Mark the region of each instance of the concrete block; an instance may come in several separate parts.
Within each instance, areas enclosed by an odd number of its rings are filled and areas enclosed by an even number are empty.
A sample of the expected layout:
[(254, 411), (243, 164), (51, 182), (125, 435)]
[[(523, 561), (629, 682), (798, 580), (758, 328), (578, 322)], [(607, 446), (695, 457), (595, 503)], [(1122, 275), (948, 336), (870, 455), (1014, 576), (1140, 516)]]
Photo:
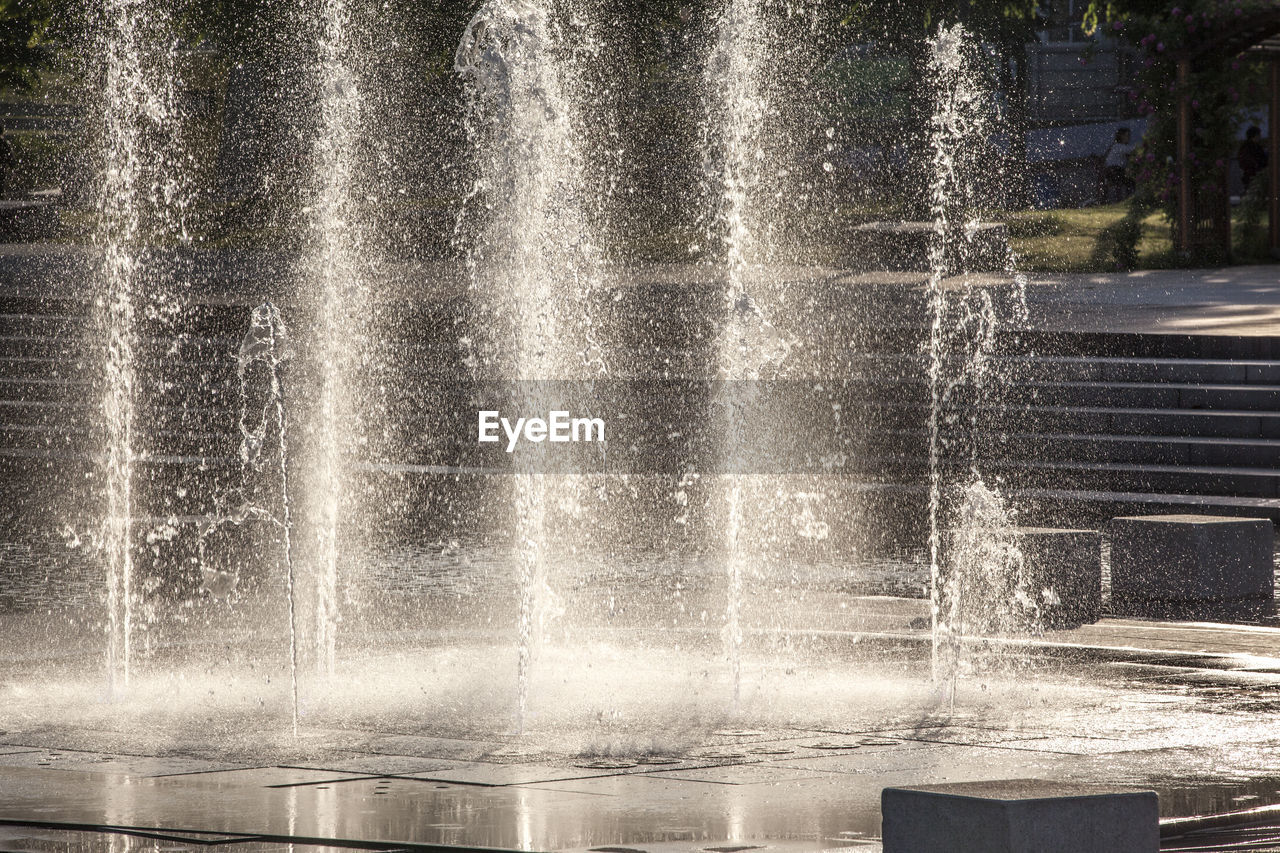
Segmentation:
[(1024, 558), (1024, 574), (1027, 592), (1040, 604), (1043, 624), (1047, 628), (1069, 628), (1097, 621), (1101, 614), (1101, 538), (1099, 532), (1091, 530), (1026, 527), (1017, 529), (1018, 544)]
[(1138, 789), (1084, 785), (1030, 779), (946, 784), (907, 788), (889, 788), (882, 790), (882, 832), (884, 853), (1156, 853), (1159, 849), (1159, 810), (1157, 793)]
[(1164, 515), (1113, 518), (1106, 527), (1111, 546), (1112, 610), (1133, 615), (1212, 614), (1215, 605), (1271, 600), (1274, 594), (1273, 566), (1274, 530), (1270, 520), (1206, 515)]

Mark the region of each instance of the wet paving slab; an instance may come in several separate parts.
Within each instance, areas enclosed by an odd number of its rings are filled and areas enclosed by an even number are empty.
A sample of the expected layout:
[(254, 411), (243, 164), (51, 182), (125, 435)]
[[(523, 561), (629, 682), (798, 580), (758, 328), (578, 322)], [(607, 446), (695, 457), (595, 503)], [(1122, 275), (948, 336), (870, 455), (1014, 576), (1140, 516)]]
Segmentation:
[[(706, 850), (716, 843), (778, 849), (869, 849), (878, 832), (879, 791), (886, 786), (962, 780), (990, 780), (1030, 776), (1079, 781), (1096, 780), (1104, 757), (1111, 776), (1138, 776), (1156, 759), (1170, 771), (1179, 759), (1203, 769), (1229, 757), (1229, 752), (1183, 756), (1170, 747), (1145, 753), (1106, 738), (1030, 736), (1024, 731), (997, 732), (978, 726), (937, 726), (819, 742), (804, 738), (775, 738), (761, 751), (707, 766), (622, 766), (585, 773), (572, 767), (526, 763), (451, 762), (446, 770), (401, 774), (403, 756), (364, 756), (370, 775), (330, 768), (263, 767), (219, 769), (210, 762), (184, 773), (169, 773), (182, 763), (140, 756), (58, 753), (66, 759), (46, 766), (5, 764), (0, 772), (0, 819), (270, 836), (398, 844), (435, 844), (514, 849), (579, 850), (624, 847), (658, 853), (670, 844), (684, 851)], [(1164, 785), (1166, 811), (1237, 807), (1280, 799), (1280, 782), (1255, 780), (1253, 785), (1205, 784), (1210, 800), (1195, 797), (1196, 785)], [(27, 846), (0, 845), (3, 850), (41, 850), (41, 835)], [(236, 843), (236, 849), (271, 850), (270, 841), (253, 841), (259, 848)]]
[[(1030, 777), (1149, 786), (1160, 792), (1164, 817), (1202, 815), (1280, 803), (1280, 685), (1271, 670), (1280, 662), (1280, 632), (1259, 629), (1110, 621), (1093, 627), (1069, 657), (1051, 649), (1024, 672), (1004, 673), (1015, 689), (973, 673), (955, 700), (898, 692), (893, 665), (881, 683), (863, 678), (849, 694), (828, 695), (797, 681), (795, 702), (772, 716), (751, 712), (683, 722), (678, 734), (640, 733), (626, 713), (582, 725), (598, 734), (575, 738), (518, 737), (501, 727), (461, 727), (423, 713), (385, 726), (356, 707), (289, 737), (278, 713), (232, 718), (206, 730), (192, 717), (131, 731), (128, 708), (95, 707), (85, 722), (19, 719), (0, 709), (0, 821), (28, 821), (27, 828), (4, 826), (0, 851), (142, 849), (155, 841), (117, 833), (105, 847), (93, 827), (160, 833), (240, 833), (233, 840), (166, 841), (164, 849), (276, 850), (277, 839), (294, 839), (295, 850), (327, 849), (358, 841), (391, 850), (436, 845), (507, 849), (661, 853), (665, 851), (877, 849), (880, 792), (885, 786)], [(805, 702), (833, 705), (831, 713), (800, 712)], [(1052, 639), (1062, 646), (1072, 632), (1058, 632)]]

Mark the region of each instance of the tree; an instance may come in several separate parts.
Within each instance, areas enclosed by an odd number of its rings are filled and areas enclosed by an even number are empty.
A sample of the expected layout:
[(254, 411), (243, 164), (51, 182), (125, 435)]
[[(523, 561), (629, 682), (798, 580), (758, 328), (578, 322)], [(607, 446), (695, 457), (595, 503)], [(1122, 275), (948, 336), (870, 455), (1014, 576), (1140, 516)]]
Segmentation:
[[(1177, 226), (1181, 164), (1177, 160), (1178, 106), (1185, 97), (1189, 105), (1191, 129), (1187, 161), (1190, 193), (1225, 196), (1228, 167), (1234, 155), (1241, 123), (1247, 119), (1248, 108), (1260, 105), (1266, 92), (1263, 63), (1239, 52), (1249, 45), (1238, 37), (1255, 29), (1259, 20), (1273, 17), (1280, 5), (1274, 0), (1094, 0), (1085, 17), (1086, 32), (1104, 28), (1111, 36), (1127, 41), (1141, 57), (1136, 81), (1131, 94), (1139, 112), (1149, 118), (1146, 134), (1130, 163), (1138, 189), (1133, 202), (1136, 208), (1160, 206), (1171, 223)], [(1180, 59), (1184, 59), (1189, 73), (1180, 81), (1176, 70)]]
[[(1034, 40), (1039, 24), (1040, 4), (1034, 0), (853, 0), (847, 7), (845, 23), (854, 38), (879, 43), (887, 49), (909, 57), (915, 80), (926, 80), (928, 41), (941, 27), (961, 22), (976, 41), (992, 46), (996, 53), (999, 89), (1005, 93), (1007, 108), (1005, 120), (1011, 141), (1005, 185), (1011, 207), (1026, 204), (1026, 134), (1029, 122), (1028, 99), (1027, 44)], [(931, 108), (925, 87), (919, 86), (916, 93), (915, 117), (908, 131), (921, 146)]]
[(50, 29), (55, 10), (51, 0), (0, 0), (0, 88), (29, 89), (34, 83), (39, 70), (47, 64), (51, 58)]

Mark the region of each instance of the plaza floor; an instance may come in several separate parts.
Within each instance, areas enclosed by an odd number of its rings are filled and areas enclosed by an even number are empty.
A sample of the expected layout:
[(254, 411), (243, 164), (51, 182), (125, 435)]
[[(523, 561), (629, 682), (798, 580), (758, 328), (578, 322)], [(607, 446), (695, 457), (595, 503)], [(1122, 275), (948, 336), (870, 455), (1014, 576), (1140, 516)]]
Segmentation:
[[(262, 764), (202, 746), (138, 749), (128, 729), (40, 727), (0, 733), (0, 850), (240, 850), (414, 849), (437, 845), (530, 850), (695, 851), (878, 849), (880, 790), (886, 786), (1029, 777), (1148, 786), (1160, 792), (1164, 818), (1224, 813), (1280, 803), (1280, 734), (1272, 721), (1280, 703), (1280, 630), (1266, 627), (1105, 619), (1092, 626), (1049, 634), (1025, 648), (1045, 704), (1063, 701), (1050, 686), (1075, 681), (1108, 685), (1105, 696), (1086, 707), (1018, 710), (959, 700), (874, 719), (850, 706), (847, 726), (705, 729), (697, 741), (666, 752), (567, 753), (510, 735), (490, 738), (433, 733), (428, 720), (397, 730), (352, 726), (303, 727), (295, 744), (266, 751)], [(923, 631), (889, 629), (872, 636), (831, 638), (833, 642), (926, 643)], [(925, 604), (902, 601), (898, 611), (905, 617)]]

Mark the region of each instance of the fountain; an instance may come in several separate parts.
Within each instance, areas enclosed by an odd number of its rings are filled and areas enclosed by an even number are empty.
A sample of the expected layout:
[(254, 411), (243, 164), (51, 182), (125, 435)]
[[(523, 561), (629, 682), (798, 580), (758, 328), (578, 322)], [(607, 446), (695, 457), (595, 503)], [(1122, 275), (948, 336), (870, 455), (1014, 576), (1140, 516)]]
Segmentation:
[[(100, 15), (104, 131), (92, 270), (81, 283), (97, 302), (91, 338), (101, 370), (95, 509), (57, 522), (103, 530), (87, 594), (23, 604), (0, 634), (0, 756), (73, 749), (172, 762), (175, 790), (199, 774), (262, 773), (268, 793), (237, 801), (262, 837), (340, 836), (356, 790), (374, 814), (400, 784), (431, 783), (431, 801), (400, 824), (352, 821), (350, 832), (446, 844), (536, 847), (814, 835), (869, 831), (876, 805), (832, 806), (849, 780), (1009, 776), (1035, 760), (1076, 778), (1099, 772), (1098, 743), (1132, 734), (1118, 707), (1162, 732), (1186, 728), (1226, 751), (1233, 742), (1193, 700), (1143, 684), (1110, 685), (1107, 655), (1073, 662), (1085, 640), (1041, 643), (1046, 627), (1016, 531), (1029, 514), (988, 467), (976, 442), (990, 388), (1005, 381), (1001, 329), (1027, 322), (1014, 262), (995, 280), (955, 274), (981, 225), (970, 171), (995, 122), (966, 30), (942, 27), (930, 44), (931, 268), (914, 280), (877, 270), (859, 279), (807, 259), (796, 195), (816, 205), (811, 176), (831, 174), (836, 127), (795, 108), (786, 22), (809, 12), (764, 0), (700, 3), (663, 23), (671, 84), (660, 113), (684, 148), (666, 161), (686, 195), (677, 249), (655, 263), (627, 241), (646, 163), (622, 173), (623, 149), (642, 151), (641, 87), (617, 72), (609, 10), (589, 0), (488, 0), (414, 47), (439, 59), (441, 101), (456, 126), (420, 138), (459, 141), (440, 197), (394, 193), (398, 166), (418, 154), (373, 146), (370, 135), (421, 116), (388, 116), (376, 65), (386, 58), (348, 0), (315, 0), (297, 32), (315, 35), (309, 114), (285, 116), (300, 144), (297, 210), (258, 244), (194, 249), (187, 225), (190, 188), (176, 175), (183, 60), (158, 2), (111, 2)], [(477, 440), (477, 414), (543, 418), (581, 404), (600, 420), (603, 446)], [(725, 787), (699, 806), (653, 807), (645, 824), (583, 799), (609, 790), (646, 803), (643, 783)], [(449, 232), (439, 258), (399, 251), (385, 232), (404, 207)], [(753, 784), (776, 781), (804, 819), (757, 808)], [(168, 814), (128, 805), (107, 823), (154, 825)], [(503, 817), (470, 835), (474, 809), (500, 800)], [(805, 803), (805, 780), (821, 778), (831, 798)], [(1130, 761), (1108, 781), (1143, 781), (1145, 769)], [(578, 827), (557, 798), (592, 816)], [(222, 813), (204, 825), (228, 831), (236, 822)], [(1208, 763), (1183, 756), (1185, 776)]]
[(314, 456), (305, 490), (312, 503), (312, 516), (313, 654), (318, 673), (334, 675), (339, 621), (339, 560), (341, 519), (356, 511), (344, 475), (354, 438), (353, 409), (361, 394), (353, 374), (360, 357), (359, 347), (370, 331), (363, 325), (368, 312), (365, 300), (373, 260), (368, 249), (358, 192), (361, 135), (370, 120), (359, 74), (361, 58), (355, 47), (351, 11), (343, 0), (325, 0), (320, 9), (321, 30), (318, 47), (319, 124), (312, 157), (316, 197), (313, 208), (315, 245), (303, 274), (314, 303), (312, 309), (318, 331), (315, 356), (319, 377)]
[(183, 180), (173, 172), (177, 157), (165, 147), (178, 139), (172, 51), (155, 45), (166, 34), (166, 17), (151, 15), (132, 2), (111, 2), (98, 11), (95, 22), (102, 67), (100, 166), (102, 178), (96, 204), (100, 289), (96, 300), (98, 337), (102, 344), (101, 448), (102, 523), (100, 547), (106, 564), (107, 660), (109, 690), (113, 695), (128, 687), (137, 618), (135, 612), (141, 592), (135, 573), (134, 550), (137, 546), (135, 465), (143, 453), (136, 429), (138, 398), (138, 328), (142, 317), (159, 309), (149, 300), (144, 281), (160, 274), (148, 244), (176, 232), (182, 237)]
[[(592, 349), (592, 336), (586, 303), (601, 280), (586, 200), (580, 114), (571, 84), (568, 39), (551, 3), (528, 0), (492, 0), (482, 6), (465, 30), (454, 65), (468, 85), (468, 133), (479, 154), (478, 176), (467, 214), (485, 218), (478, 226), (480, 236), (467, 256), (472, 285), (511, 340), (491, 337), (486, 343), (487, 369), (513, 381), (512, 406), (522, 413), (550, 412), (556, 406), (548, 381), (584, 377), (604, 366)], [(542, 453), (531, 451), (516, 456), (513, 496), (519, 595), (516, 728), (521, 732), (528, 707), (531, 672), (551, 606), (547, 572), (550, 503), (561, 484), (552, 480)]]

